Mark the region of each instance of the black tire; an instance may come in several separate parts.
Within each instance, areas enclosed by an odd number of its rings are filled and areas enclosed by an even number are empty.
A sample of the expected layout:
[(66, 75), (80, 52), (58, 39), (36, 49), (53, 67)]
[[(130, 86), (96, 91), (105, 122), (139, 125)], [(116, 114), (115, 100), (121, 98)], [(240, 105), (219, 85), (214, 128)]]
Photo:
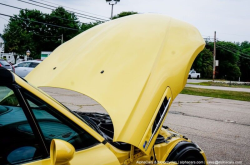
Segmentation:
[(179, 163), (177, 164), (188, 165), (192, 165), (196, 164), (201, 165), (205, 164), (204, 161), (203, 156), (199, 153), (201, 152), (193, 150), (187, 151), (189, 150), (185, 151), (184, 150), (184, 154), (183, 152), (182, 154), (178, 159), (180, 160), (175, 160)]
[(200, 150), (194, 143), (186, 142), (183, 141), (183, 142), (178, 143), (171, 152), (166, 160), (166, 162), (172, 162), (170, 161), (176, 162), (181, 165), (195, 165), (193, 164), (204, 165), (205, 163), (205, 161), (203, 157), (200, 152)]
[(191, 79), (191, 75), (190, 76), (189, 74), (188, 79)]
[(197, 75), (197, 79), (201, 78), (199, 76), (199, 75)]

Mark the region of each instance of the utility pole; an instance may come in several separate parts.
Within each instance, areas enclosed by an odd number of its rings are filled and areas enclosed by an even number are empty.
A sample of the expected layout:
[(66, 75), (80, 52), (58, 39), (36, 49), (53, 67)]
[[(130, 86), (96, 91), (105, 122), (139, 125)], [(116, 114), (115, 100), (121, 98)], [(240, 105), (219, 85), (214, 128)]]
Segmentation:
[(61, 36), (61, 44), (63, 44), (63, 33)]
[(113, 17), (113, 6), (117, 4), (117, 2), (120, 2), (120, 0), (107, 0), (105, 1), (110, 3), (108, 4), (112, 6), (111, 9), (111, 20)]
[(214, 33), (214, 46), (213, 59), (213, 82), (215, 78), (216, 66), (216, 30)]
[(113, 17), (113, 8), (114, 4), (110, 4), (109, 2), (109, 5), (112, 5), (111, 12), (111, 20)]

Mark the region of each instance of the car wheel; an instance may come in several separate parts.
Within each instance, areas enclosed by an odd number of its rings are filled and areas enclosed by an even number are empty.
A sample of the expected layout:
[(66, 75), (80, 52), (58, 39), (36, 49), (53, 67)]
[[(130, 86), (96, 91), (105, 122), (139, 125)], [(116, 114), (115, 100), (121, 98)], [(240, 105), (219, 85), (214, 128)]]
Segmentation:
[(177, 162), (178, 164), (187, 165), (195, 165), (193, 164), (204, 165), (205, 163), (205, 161), (201, 153), (200, 154), (200, 150), (194, 143), (186, 142), (181, 142), (177, 144), (171, 152), (166, 160), (166, 162)]
[(191, 75), (190, 76), (189, 74), (188, 79), (191, 79)]
[(205, 164), (204, 160), (201, 154), (197, 151), (185, 151), (185, 153), (183, 153), (183, 155), (178, 158), (180, 159), (176, 161), (180, 164), (187, 165), (192, 165), (196, 164), (201, 165)]
[(199, 79), (199, 75), (197, 75), (197, 79)]

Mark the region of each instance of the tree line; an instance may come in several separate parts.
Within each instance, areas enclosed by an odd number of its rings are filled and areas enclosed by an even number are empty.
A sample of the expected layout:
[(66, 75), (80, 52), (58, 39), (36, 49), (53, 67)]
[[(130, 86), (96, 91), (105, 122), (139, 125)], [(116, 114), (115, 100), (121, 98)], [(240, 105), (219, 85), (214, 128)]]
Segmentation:
[[(237, 80), (246, 81), (250, 81), (250, 42), (246, 41), (245, 41), (241, 43), (236, 43), (221, 41), (217, 41), (216, 44), (216, 60), (219, 60), (219, 66), (216, 66), (216, 71), (215, 75), (216, 79)], [(208, 42), (205, 47), (203, 51), (198, 55), (194, 62), (191, 68), (196, 70), (196, 71), (201, 73), (201, 77), (204, 78), (212, 78), (213, 74), (213, 58), (214, 42)]]
[(14, 52), (23, 56), (27, 50), (30, 50), (31, 54), (30, 56), (34, 58), (40, 58), (41, 51), (52, 51), (61, 44), (62, 40), (65, 42), (84, 31), (92, 27), (103, 22), (99, 21), (88, 23), (81, 23), (78, 19), (76, 15), (67, 11), (62, 7), (58, 7), (49, 14), (45, 14), (38, 10), (20, 10), (19, 14), (11, 17), (8, 23), (5, 27), (2, 37), (4, 38), (5, 42), (5, 52)]
[[(19, 14), (10, 18), (9, 22), (5, 27), (4, 32), (2, 36), (5, 41), (5, 52), (13, 52), (22, 55), (28, 50), (32, 51), (30, 56), (36, 59), (40, 59), (41, 51), (52, 51), (62, 43), (61, 38), (65, 42), (77, 35), (99, 24), (104, 23), (101, 21), (97, 21), (89, 23), (84, 23), (80, 22), (76, 15), (67, 11), (62, 7), (58, 7), (49, 14), (45, 14), (38, 10), (20, 10)], [(216, 45), (216, 59), (219, 60), (219, 65), (216, 69), (216, 79), (238, 80), (240, 76), (241, 81), (250, 81), (250, 44), (247, 40), (241, 43), (234, 43), (222, 41), (217, 41)], [(213, 56), (214, 42), (208, 42), (204, 50), (198, 55), (191, 68), (201, 73), (201, 78), (212, 78), (213, 68)], [(115, 19), (133, 14), (137, 14), (137, 12), (122, 12), (111, 19)]]

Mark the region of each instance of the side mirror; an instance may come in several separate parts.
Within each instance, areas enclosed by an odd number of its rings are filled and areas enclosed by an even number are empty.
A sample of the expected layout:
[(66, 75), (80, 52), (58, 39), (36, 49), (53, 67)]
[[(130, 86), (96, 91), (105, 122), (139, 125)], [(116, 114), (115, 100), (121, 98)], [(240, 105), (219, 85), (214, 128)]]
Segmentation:
[(51, 142), (50, 148), (50, 152), (51, 164), (54, 165), (65, 165), (69, 164), (69, 161), (74, 157), (75, 149), (71, 144), (65, 141), (57, 139), (53, 139)]

